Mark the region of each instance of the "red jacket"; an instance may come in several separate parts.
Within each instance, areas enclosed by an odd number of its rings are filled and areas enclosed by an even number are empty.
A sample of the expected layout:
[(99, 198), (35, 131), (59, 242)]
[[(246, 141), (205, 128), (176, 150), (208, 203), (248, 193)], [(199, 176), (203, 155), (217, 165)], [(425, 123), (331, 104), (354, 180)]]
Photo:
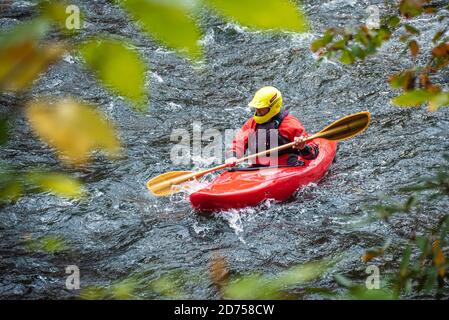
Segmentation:
[[(256, 134), (256, 126), (257, 124), (252, 116), (243, 126), (236, 135), (228, 151), (228, 156), (233, 156), (240, 158), (244, 156), (248, 148), (249, 135)], [(281, 122), (278, 128), (278, 134), (282, 136), (286, 143), (293, 141), (295, 137), (301, 136), (308, 137), (307, 133), (304, 127), (299, 120), (292, 115), (288, 114)], [(305, 149), (298, 151), (291, 149), (291, 151), (296, 153), (299, 159), (311, 160), (317, 157), (318, 153), (318, 148), (316, 144), (312, 142), (308, 142)], [(260, 165), (286, 165), (288, 164), (287, 160), (291, 154), (281, 154), (277, 159), (271, 159), (265, 156), (256, 158), (254, 163)], [(276, 146), (270, 146), (271, 149)]]

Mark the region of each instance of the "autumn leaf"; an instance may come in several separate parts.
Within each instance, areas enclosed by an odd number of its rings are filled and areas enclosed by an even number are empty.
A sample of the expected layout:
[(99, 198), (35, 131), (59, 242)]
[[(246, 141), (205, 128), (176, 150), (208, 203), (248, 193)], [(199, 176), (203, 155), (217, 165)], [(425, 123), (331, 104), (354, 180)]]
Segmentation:
[(15, 180), (1, 181), (3, 177), (0, 177), (0, 202), (3, 201), (14, 201), (18, 199), (19, 199), (23, 192), (23, 186), (21, 182), (17, 180)]
[(361, 260), (366, 263), (367, 262), (371, 261), (373, 258), (378, 257), (384, 254), (384, 250), (380, 249), (377, 250), (366, 250), (364, 254), (362, 255)]
[(356, 60), (350, 51), (345, 49), (342, 53), (340, 58), (340, 62), (342, 62), (344, 64), (350, 64), (354, 62)]
[(439, 244), (439, 240), (435, 240), (432, 245), (433, 261), (438, 270), (438, 272), (439, 276), (443, 278), (444, 277), (446, 273), (446, 269), (444, 266), (446, 260), (442, 250)]
[(400, 23), (400, 18), (397, 16), (390, 16), (392, 17), (388, 18), (388, 25), (389, 25), (394, 28), (395, 27)]
[(423, 5), (425, 4), (425, 0), (401, 0), (400, 4), (399, 5), (400, 14), (408, 19), (419, 15), (423, 12)]
[(443, 43), (433, 48), (432, 51), (433, 56), (438, 57), (444, 57), (449, 55), (449, 43)]
[(332, 29), (330, 29), (326, 31), (322, 37), (318, 39), (313, 41), (310, 46), (312, 51), (315, 52), (324, 47), (332, 41), (334, 37), (334, 35), (332, 31)]
[(411, 55), (415, 58), (418, 55), (419, 51), (419, 46), (416, 40), (413, 40), (409, 42), (409, 47)]
[(29, 87), (36, 78), (43, 72), (47, 70), (50, 65), (55, 62), (66, 52), (66, 48), (60, 44), (49, 44), (42, 46), (38, 46), (36, 42), (30, 40), (4, 48), (0, 48), (0, 90), (13, 91), (20, 91)]
[(408, 24), (405, 24), (404, 27), (408, 33), (409, 32), (412, 35), (419, 35), (420, 33), (420, 31), (414, 27)]
[(220, 292), (222, 288), (225, 284), (226, 284), (229, 278), (229, 266), (227, 262), (224, 257), (218, 256), (214, 256), (211, 260), (209, 264), (209, 276)]
[(128, 300), (133, 299), (135, 298), (135, 294), (134, 292), (138, 284), (134, 279), (126, 279), (116, 284), (110, 289), (112, 297), (117, 300)]
[(76, 165), (84, 164), (88, 161), (90, 152), (97, 150), (103, 150), (111, 157), (116, 157), (120, 152), (120, 144), (116, 136), (113, 126), (106, 120), (104, 116), (92, 106), (69, 99), (65, 99), (53, 103), (43, 100), (35, 102), (29, 104), (26, 113), (29, 122), (36, 133), (42, 140), (58, 150), (64, 161)]

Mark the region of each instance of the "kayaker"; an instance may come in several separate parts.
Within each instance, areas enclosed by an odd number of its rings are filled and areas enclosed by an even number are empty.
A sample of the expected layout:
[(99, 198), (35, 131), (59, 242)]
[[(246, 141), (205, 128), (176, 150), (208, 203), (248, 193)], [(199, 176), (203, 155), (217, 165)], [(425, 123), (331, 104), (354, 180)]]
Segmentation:
[(227, 151), (227, 156), (226, 163), (235, 166), (237, 159), (243, 157), (248, 149), (250, 154), (252, 154), (286, 144), (296, 140), (297, 142), (294, 147), (285, 150), (279, 151), (277, 157), (269, 156), (259, 157), (253, 162), (252, 167), (285, 165), (294, 166), (299, 166), (304, 165), (304, 160), (311, 160), (316, 158), (319, 152), (318, 147), (315, 143), (311, 142), (305, 143), (299, 141), (308, 136), (304, 127), (298, 119), (289, 114), (288, 110), (282, 109), (282, 96), (279, 90), (271, 86), (261, 88), (257, 91), (249, 106), (255, 109), (254, 115), (249, 119), (246, 122), (236, 135), (230, 147)]

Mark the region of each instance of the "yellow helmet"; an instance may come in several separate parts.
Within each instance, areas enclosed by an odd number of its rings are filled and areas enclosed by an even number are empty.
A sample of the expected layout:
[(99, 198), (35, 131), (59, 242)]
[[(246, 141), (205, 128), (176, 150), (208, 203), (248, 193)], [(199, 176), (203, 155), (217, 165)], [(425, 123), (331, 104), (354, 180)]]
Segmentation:
[(270, 111), (263, 116), (258, 116), (255, 112), (254, 116), (254, 120), (259, 124), (265, 123), (275, 116), (280, 112), (282, 105), (282, 97), (281, 92), (276, 88), (271, 86), (267, 86), (258, 90), (252, 100), (248, 105), (249, 106), (256, 109), (266, 108), (269, 107)]

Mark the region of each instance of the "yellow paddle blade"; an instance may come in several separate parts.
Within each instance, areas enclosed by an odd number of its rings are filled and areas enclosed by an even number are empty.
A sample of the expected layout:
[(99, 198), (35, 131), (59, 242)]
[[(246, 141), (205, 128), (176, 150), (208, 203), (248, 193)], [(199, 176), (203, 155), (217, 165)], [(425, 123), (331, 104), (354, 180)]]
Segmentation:
[(167, 172), (149, 180), (146, 184), (149, 191), (154, 195), (159, 197), (166, 196), (179, 191), (179, 188), (173, 187), (173, 186), (178, 184), (184, 181), (190, 180), (193, 176), (191, 171), (174, 171), (172, 172)]
[(369, 110), (361, 112), (346, 116), (336, 121), (325, 128), (315, 135), (317, 139), (318, 137), (323, 138), (334, 141), (340, 141), (348, 139), (358, 134), (363, 132), (368, 127), (370, 122), (371, 116)]

